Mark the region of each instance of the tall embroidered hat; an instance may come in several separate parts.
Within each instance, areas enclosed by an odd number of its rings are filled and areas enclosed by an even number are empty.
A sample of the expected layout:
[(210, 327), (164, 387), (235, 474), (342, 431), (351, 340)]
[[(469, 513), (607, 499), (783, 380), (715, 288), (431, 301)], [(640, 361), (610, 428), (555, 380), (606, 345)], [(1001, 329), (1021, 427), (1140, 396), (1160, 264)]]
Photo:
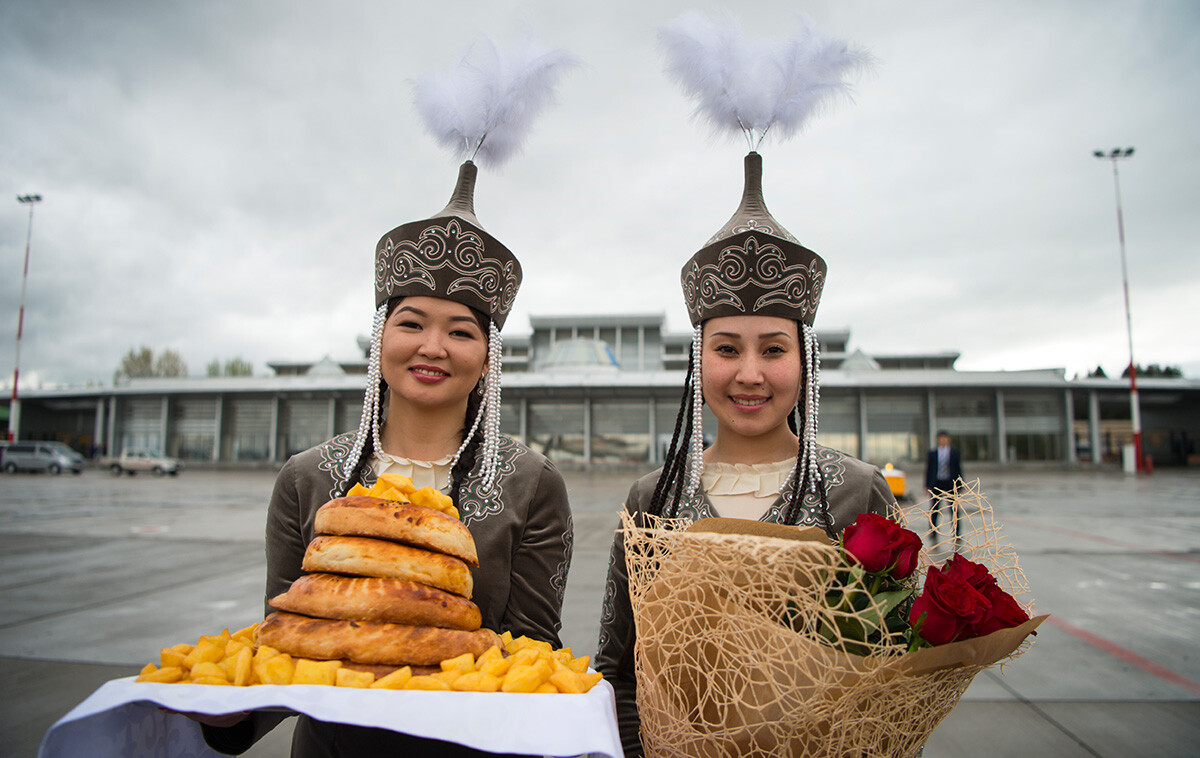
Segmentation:
[(762, 157), (755, 151), (744, 157), (745, 183), (742, 199), (734, 216), (683, 266), (681, 282), (691, 322), (695, 326), (714, 316), (753, 314), (785, 317), (812, 326), (825, 280), (827, 268), (824, 260), (817, 254), (801, 245), (768, 211), (762, 193)]
[(501, 329), (513, 305), (522, 277), (521, 266), (513, 253), (498, 240), (483, 229), (474, 212), (473, 193), (478, 170), (474, 162), (468, 160), (461, 165), (456, 186), (446, 207), (428, 219), (403, 224), (385, 234), (378, 243), (375, 255), (375, 302), (377, 309), (393, 297), (423, 295), (432, 295), (457, 301), (485, 314)]
[(509, 248), (483, 229), (474, 211), (474, 189), (478, 171), (475, 160), (498, 166), (521, 147), (533, 119), (551, 101), (558, 78), (576, 60), (565, 51), (543, 48), (530, 34), (515, 48), (503, 51), (487, 36), (450, 73), (428, 75), (416, 81), (415, 103), (428, 131), (441, 143), (465, 158), (448, 205), (432, 217), (403, 224), (384, 234), (375, 248), (374, 313), (364, 407), (354, 446), (343, 473), (347, 486), (358, 474), (365, 455), (383, 452), (380, 434), (386, 387), (382, 380), (380, 356), (388, 305), (394, 298), (409, 296), (437, 296), (467, 305), (488, 317), (488, 362), (479, 389), (483, 400), (450, 465), (451, 473), (447, 487), (454, 488), (458, 461), (474, 444), (483, 492), (489, 491), (497, 475), (501, 400), (500, 391), (503, 346), (500, 331), (511, 311), (522, 277), (521, 266)]
[(849, 91), (843, 76), (871, 64), (871, 57), (819, 32), (800, 14), (798, 33), (774, 46), (745, 39), (733, 21), (715, 23), (692, 10), (660, 28), (659, 37), (667, 56), (667, 71), (698, 104), (697, 111), (716, 131), (744, 135), (751, 151), (745, 158), (745, 181), (741, 202), (731, 219), (682, 266), (681, 285), (693, 328), (691, 361), (677, 425), (651, 505), (651, 511), (673, 517), (698, 498), (703, 461), (703, 406), (701, 353), (703, 326), (708, 319), (721, 316), (764, 315), (797, 321), (803, 364), (801, 395), (794, 415), (799, 440), (796, 464), (783, 488), (784, 522), (829, 525), (825, 491), (816, 460), (816, 432), (819, 409), (819, 347), (813, 324), (826, 279), (827, 265), (819, 255), (800, 244), (767, 210), (762, 189), (762, 159), (757, 150), (769, 131), (786, 138), (797, 132), (828, 99)]

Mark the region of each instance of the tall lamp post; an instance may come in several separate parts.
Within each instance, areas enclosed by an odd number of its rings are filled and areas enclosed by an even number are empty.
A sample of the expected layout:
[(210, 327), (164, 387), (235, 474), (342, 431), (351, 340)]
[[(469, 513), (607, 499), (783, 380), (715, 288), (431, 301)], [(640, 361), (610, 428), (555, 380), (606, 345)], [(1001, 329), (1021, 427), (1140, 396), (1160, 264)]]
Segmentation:
[(1131, 416), (1136, 470), (1140, 471), (1144, 469), (1140, 413), (1136, 376), (1137, 370), (1134, 358), (1125, 241), (1119, 179), (1118, 162), (1131, 157), (1135, 151), (1133, 147), (1120, 148), (1116, 147), (1107, 152), (1095, 150), (1093, 154), (1098, 159), (1110, 161), (1112, 165), (1116, 198), (1117, 223), (1120, 251), (1128, 345), (1130, 358), (1129, 367)]
[(35, 205), (43, 200), (39, 194), (17, 195), (18, 202), (29, 205), (29, 216), (20, 299), (13, 381), (7, 437), (10, 442), (15, 441), (19, 433), (20, 411), (18, 388), (21, 339), (22, 338), (26, 289), (30, 253), (33, 213)]

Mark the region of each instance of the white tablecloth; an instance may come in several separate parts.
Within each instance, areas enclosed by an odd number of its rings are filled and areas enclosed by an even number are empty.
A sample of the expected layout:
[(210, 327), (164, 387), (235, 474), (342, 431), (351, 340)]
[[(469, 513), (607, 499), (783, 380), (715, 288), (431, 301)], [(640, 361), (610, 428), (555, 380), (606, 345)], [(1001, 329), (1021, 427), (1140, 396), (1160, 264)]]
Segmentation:
[[(170, 755), (178, 758), (220, 756), (206, 746), (197, 722), (171, 711), (221, 714), (260, 709), (282, 709), (306, 714), (318, 720), (384, 728), (430, 738), (449, 740), (487, 751), (553, 756), (587, 756), (591, 758), (623, 758), (616, 721), (613, 690), (609, 682), (601, 681), (584, 695), (524, 694), (372, 690), (309, 685), (230, 687), (204, 685), (139, 683), (132, 677), (107, 682), (60, 720), (44, 735), (38, 758), (81, 756), (123, 758)], [(459, 713), (470, 712), (473, 718), (464, 724)]]

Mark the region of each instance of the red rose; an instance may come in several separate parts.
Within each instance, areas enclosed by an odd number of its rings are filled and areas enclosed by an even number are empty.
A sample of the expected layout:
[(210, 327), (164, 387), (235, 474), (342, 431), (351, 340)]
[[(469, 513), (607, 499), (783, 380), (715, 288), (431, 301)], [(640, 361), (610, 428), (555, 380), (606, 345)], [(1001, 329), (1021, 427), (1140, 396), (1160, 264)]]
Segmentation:
[(955, 553), (943, 566), (942, 571), (961, 578), (973, 587), (982, 593), (987, 587), (996, 587), (996, 580), (984, 565), (968, 560), (960, 554)]
[(912, 574), (916, 567), (919, 552), (922, 547), (922, 540), (917, 534), (880, 515), (873, 513), (865, 513), (858, 516), (854, 524), (844, 529), (843, 546), (846, 553), (870, 573), (888, 572), (897, 580), (905, 579)]
[(975, 636), (975, 627), (987, 617), (992, 605), (988, 598), (968, 581), (966, 567), (950, 570), (933, 567), (927, 573), (922, 594), (915, 599), (909, 617), (910, 624), (929, 644), (938, 645)]
[(1029, 616), (1014, 598), (994, 583), (983, 591), (984, 596), (989, 600), (991, 607), (987, 615), (976, 625), (975, 632), (976, 636), (983, 636), (1002, 629), (1016, 627), (1028, 620)]

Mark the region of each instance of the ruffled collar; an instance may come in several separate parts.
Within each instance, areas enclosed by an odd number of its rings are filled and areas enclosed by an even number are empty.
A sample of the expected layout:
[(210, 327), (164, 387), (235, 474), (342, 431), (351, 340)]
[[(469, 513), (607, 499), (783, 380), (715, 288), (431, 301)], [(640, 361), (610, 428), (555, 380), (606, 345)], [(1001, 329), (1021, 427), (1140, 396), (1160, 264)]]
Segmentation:
[(701, 474), (701, 487), (711, 496), (740, 495), (751, 495), (756, 498), (773, 499), (777, 497), (796, 463), (795, 457), (779, 461), (761, 464), (719, 463), (706, 463)]
[(438, 489), (445, 485), (449, 475), (450, 466), (453, 456), (449, 455), (434, 461), (415, 460), (393, 455), (380, 451), (374, 451), (371, 461), (372, 469), (376, 477), (384, 473), (393, 473), (408, 477), (418, 489), (429, 486)]

